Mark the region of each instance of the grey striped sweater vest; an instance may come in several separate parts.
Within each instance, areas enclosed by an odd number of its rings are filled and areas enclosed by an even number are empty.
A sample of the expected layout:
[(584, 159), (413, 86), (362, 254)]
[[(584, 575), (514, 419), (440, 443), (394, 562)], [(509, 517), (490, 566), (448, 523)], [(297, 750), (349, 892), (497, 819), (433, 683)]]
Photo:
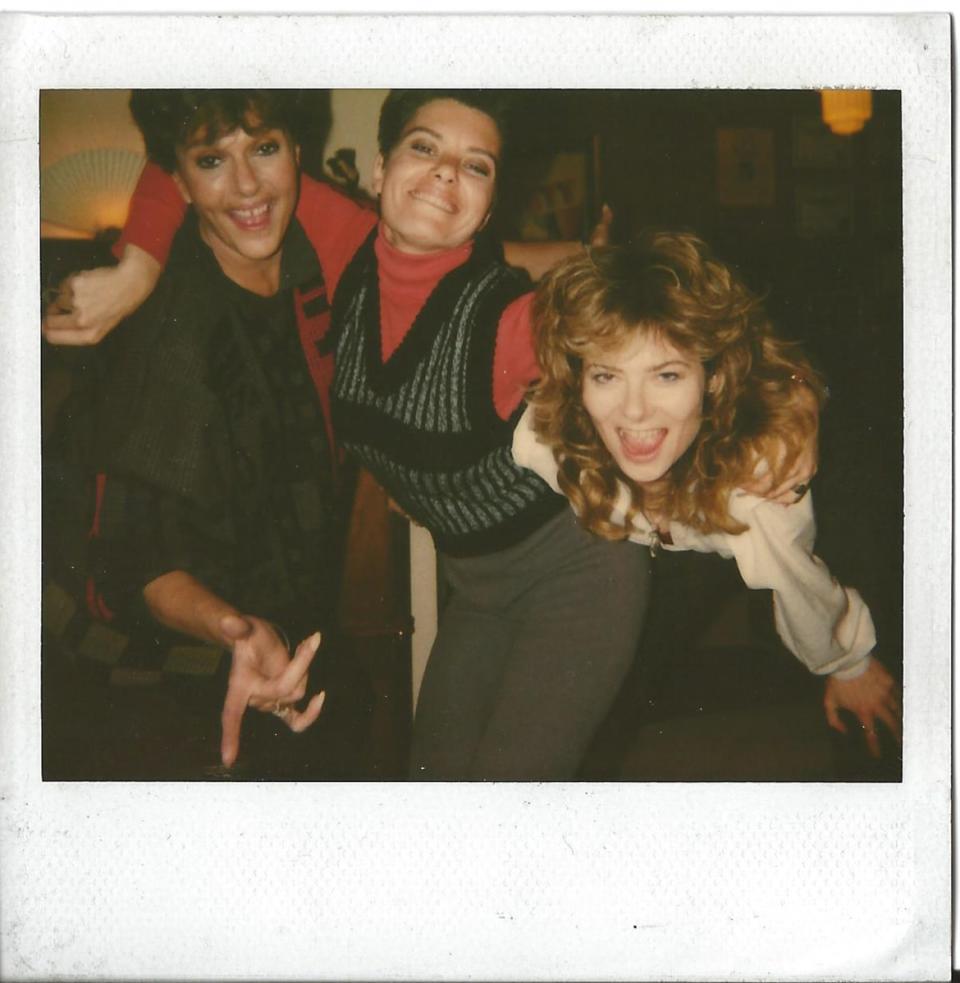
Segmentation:
[(373, 247), (375, 231), (354, 257), (337, 289), (333, 310), (335, 357), (332, 408), (337, 440), (365, 466), (412, 518), (430, 530), (439, 549), (454, 556), (479, 555), (515, 545), (566, 506), (566, 500), (552, 491), (537, 475), (514, 464), (511, 438), (523, 406), (506, 422), (497, 415), (493, 402), (492, 367), (498, 322), (505, 307), (527, 289), (522, 276), (477, 247), (468, 261), (445, 276), (435, 288), (399, 346), (384, 364), (381, 355), (380, 312), (377, 263)]

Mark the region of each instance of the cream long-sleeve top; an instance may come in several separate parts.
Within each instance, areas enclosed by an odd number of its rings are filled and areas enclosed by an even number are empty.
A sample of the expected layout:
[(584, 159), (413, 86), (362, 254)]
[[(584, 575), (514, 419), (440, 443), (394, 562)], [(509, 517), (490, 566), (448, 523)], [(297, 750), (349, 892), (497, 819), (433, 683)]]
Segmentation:
[[(742, 578), (749, 588), (772, 590), (776, 629), (787, 648), (815, 674), (832, 674), (842, 679), (854, 679), (868, 668), (877, 639), (870, 611), (856, 589), (841, 586), (814, 552), (815, 524), (811, 493), (806, 494), (798, 503), (787, 506), (775, 504), (742, 491), (734, 491), (729, 498), (730, 516), (749, 528), (738, 536), (722, 532), (704, 533), (674, 521), (669, 524), (669, 542), (664, 542), (643, 515), (635, 516), (629, 536), (632, 541), (671, 550), (696, 550), (735, 559)], [(512, 450), (517, 463), (538, 473), (558, 493), (558, 465), (550, 448), (538, 440), (532, 426), (532, 409), (528, 406), (516, 428)], [(624, 523), (630, 497), (625, 485), (610, 518)]]

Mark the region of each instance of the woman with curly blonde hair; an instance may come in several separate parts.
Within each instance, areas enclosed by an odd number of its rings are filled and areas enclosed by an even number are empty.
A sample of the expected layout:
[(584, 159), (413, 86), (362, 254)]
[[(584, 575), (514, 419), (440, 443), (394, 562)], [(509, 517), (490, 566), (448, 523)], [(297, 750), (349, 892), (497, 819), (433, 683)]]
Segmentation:
[(877, 718), (899, 738), (900, 703), (892, 677), (872, 655), (876, 640), (870, 612), (856, 591), (839, 585), (812, 551), (815, 532), (811, 498), (805, 485), (795, 487), (797, 502), (784, 508), (749, 494), (742, 488), (775, 461), (773, 481), (790, 472), (797, 457), (816, 435), (816, 416), (798, 413), (790, 394), (798, 383), (809, 386), (822, 406), (826, 387), (800, 351), (776, 336), (760, 301), (728, 266), (714, 258), (704, 242), (690, 234), (652, 232), (628, 247), (595, 248), (556, 267), (539, 286), (535, 310), (537, 352), (541, 373), (514, 439), (514, 457), (568, 497), (583, 527), (606, 540), (630, 539), (651, 549), (691, 549), (735, 558), (747, 586), (773, 590), (776, 626), (785, 644), (812, 672), (828, 675), (824, 704), (830, 726), (845, 730), (837, 710), (850, 709), (861, 721), (870, 750), (878, 755)]

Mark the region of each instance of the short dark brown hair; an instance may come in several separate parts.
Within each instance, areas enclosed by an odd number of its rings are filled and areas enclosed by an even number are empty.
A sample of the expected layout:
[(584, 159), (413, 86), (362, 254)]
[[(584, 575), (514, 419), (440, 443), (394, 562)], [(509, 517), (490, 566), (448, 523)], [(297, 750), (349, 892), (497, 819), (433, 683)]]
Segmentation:
[(381, 108), (378, 127), (378, 148), (385, 160), (400, 140), (406, 127), (420, 108), (434, 101), (452, 100), (484, 113), (493, 121), (497, 128), (501, 139), (501, 161), (509, 142), (510, 120), (514, 97), (508, 91), (493, 89), (395, 89), (390, 91)]
[(309, 90), (263, 89), (153, 89), (133, 91), (130, 101), (131, 113), (143, 136), (148, 157), (171, 174), (176, 168), (176, 151), (195, 135), (210, 144), (239, 127), (250, 133), (259, 128), (283, 129), (295, 144), (300, 144), (303, 133), (311, 126), (309, 117), (316, 104)]

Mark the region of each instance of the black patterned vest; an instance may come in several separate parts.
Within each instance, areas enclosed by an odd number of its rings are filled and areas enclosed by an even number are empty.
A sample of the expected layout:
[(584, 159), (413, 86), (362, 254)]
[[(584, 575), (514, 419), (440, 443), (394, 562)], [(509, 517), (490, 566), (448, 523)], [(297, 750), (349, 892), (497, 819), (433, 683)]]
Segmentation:
[(382, 360), (379, 291), (374, 232), (356, 254), (338, 287), (333, 308), (335, 363), (332, 407), (338, 441), (368, 468), (410, 517), (430, 529), (439, 550), (455, 556), (476, 555), (503, 549), (520, 541), (567, 505), (537, 475), (514, 464), (511, 438), (523, 406), (506, 422), (495, 413), (492, 389), (492, 365), (498, 324), (504, 308), (528, 288), (520, 275), (478, 247), (468, 261), (445, 276), (431, 294), (404, 339), (385, 364)]

